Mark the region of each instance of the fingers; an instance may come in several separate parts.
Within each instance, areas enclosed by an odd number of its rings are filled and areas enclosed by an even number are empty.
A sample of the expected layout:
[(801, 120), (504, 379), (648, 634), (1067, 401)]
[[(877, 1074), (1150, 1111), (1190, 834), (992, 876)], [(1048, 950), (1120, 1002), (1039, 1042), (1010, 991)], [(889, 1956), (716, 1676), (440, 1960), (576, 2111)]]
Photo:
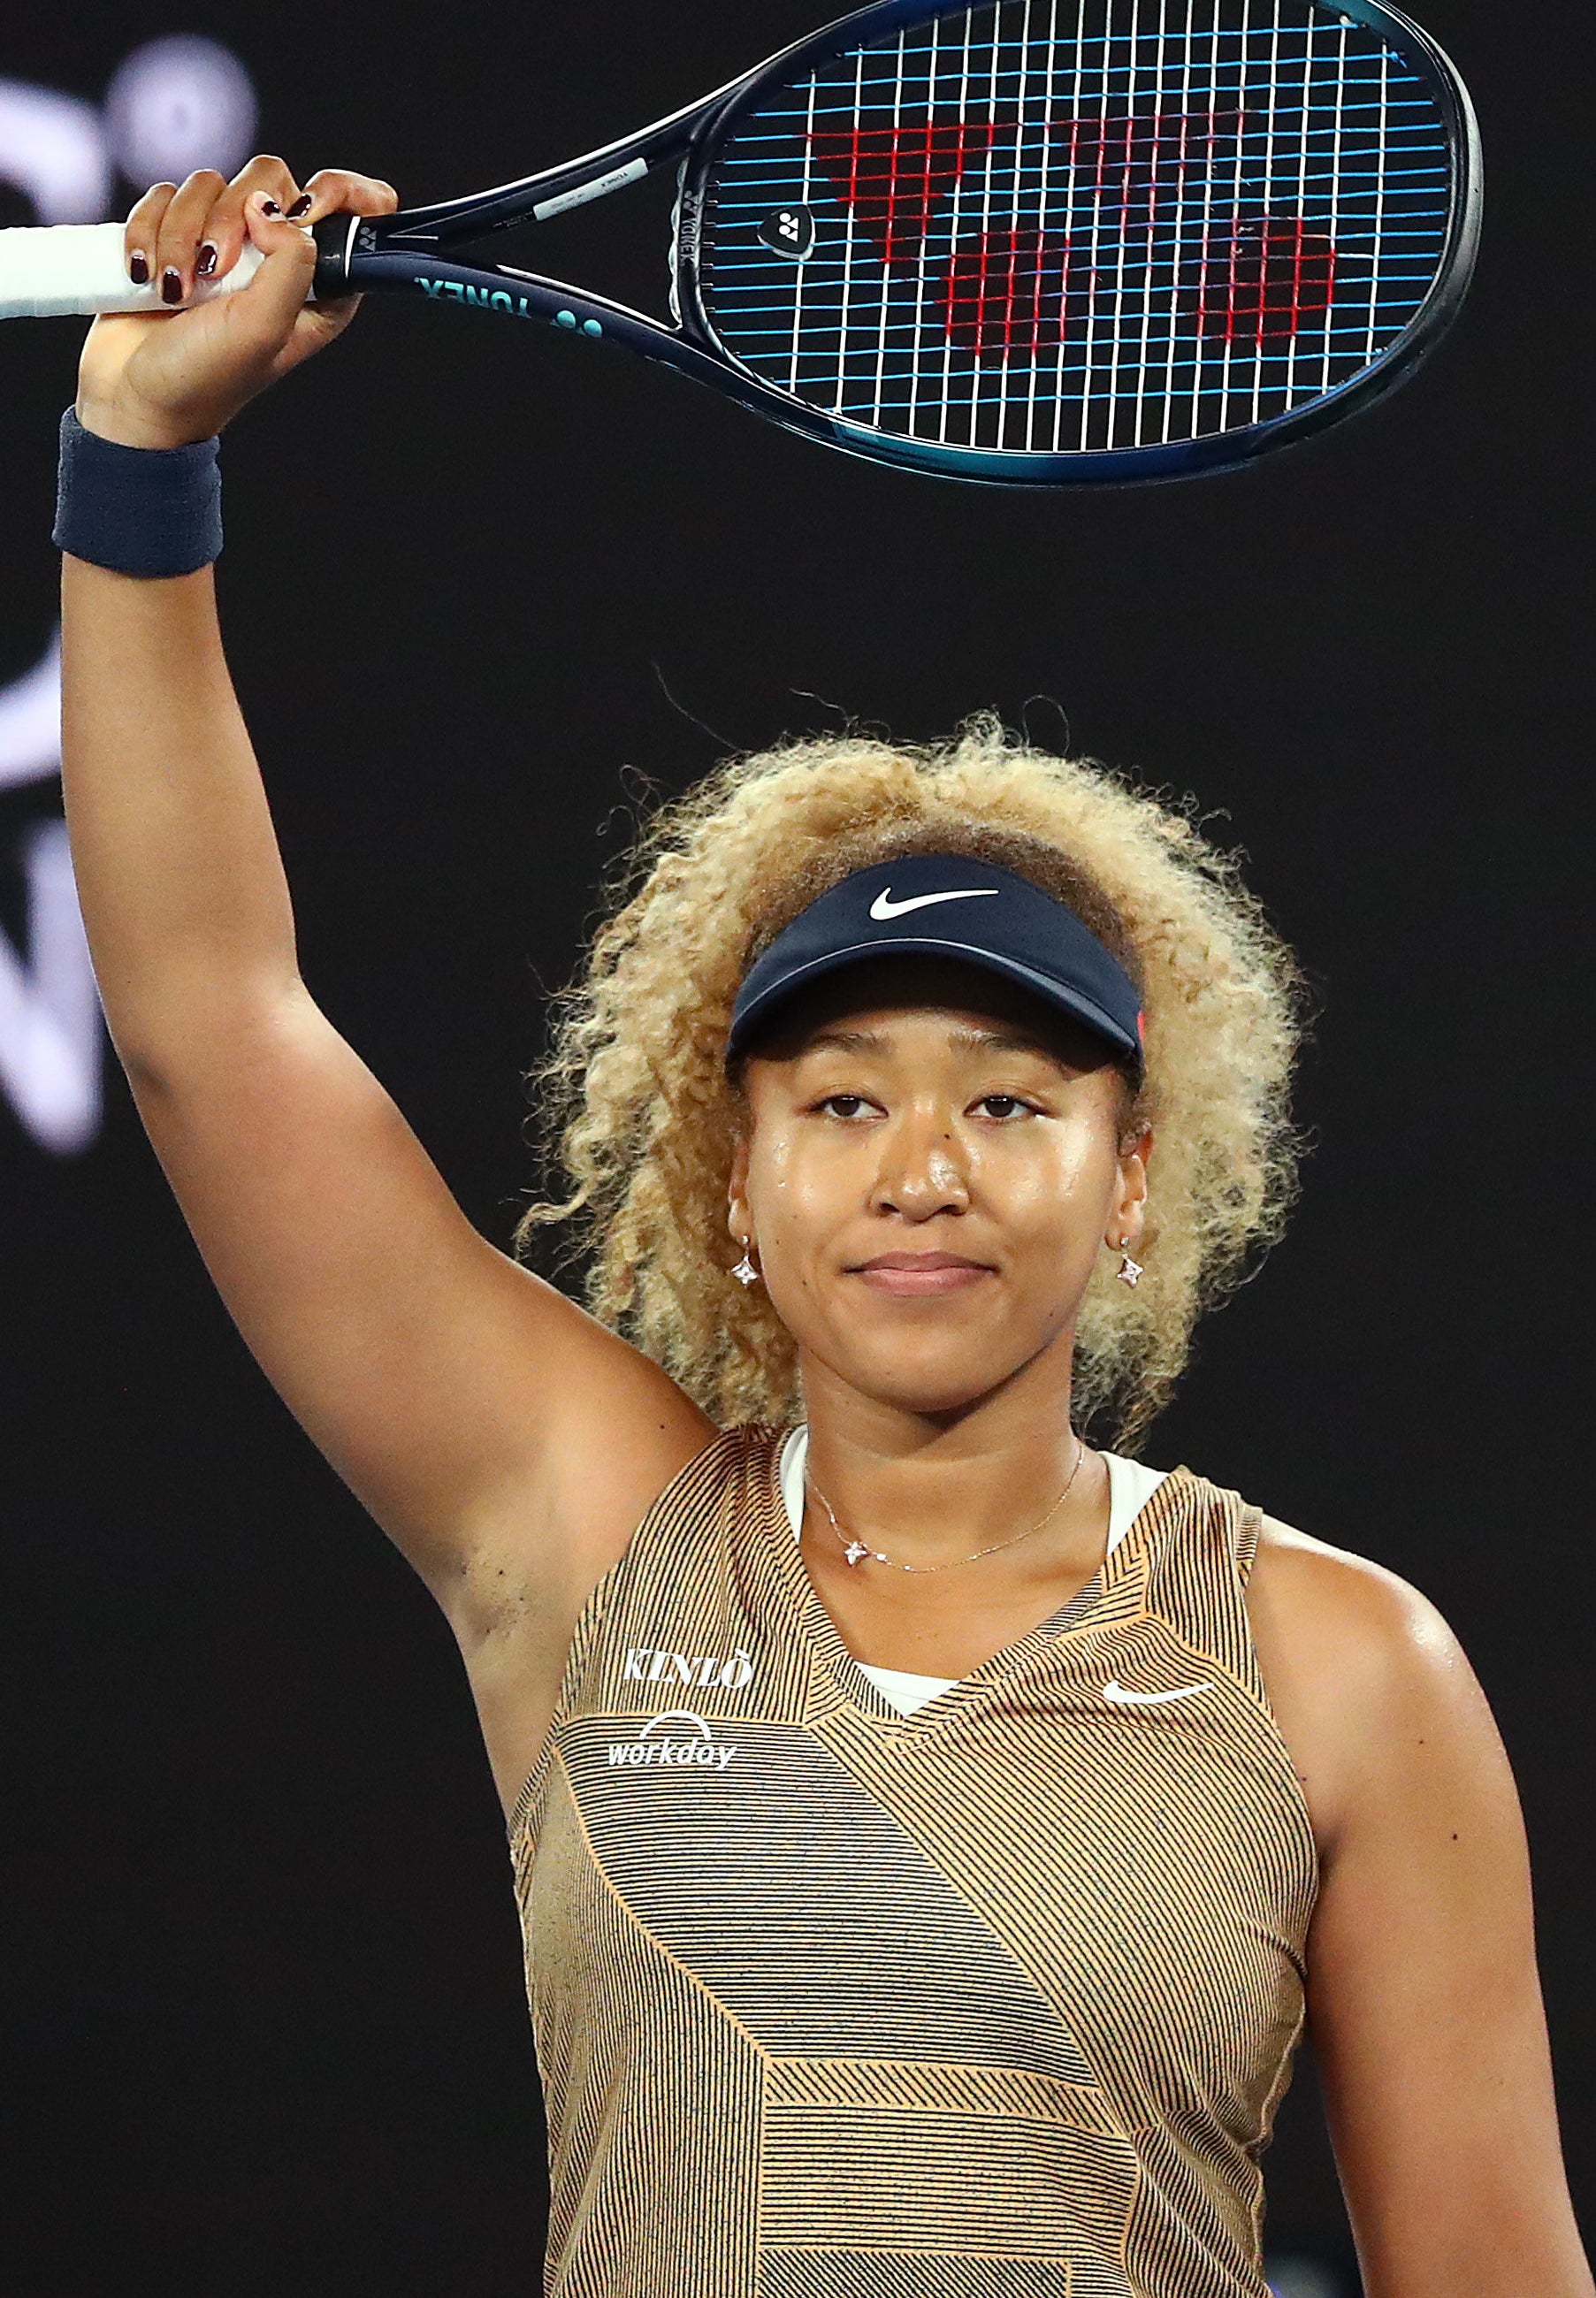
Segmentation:
[(202, 169), (189, 175), (165, 208), (154, 252), (153, 276), (163, 303), (176, 308), (186, 300), (194, 284), (199, 252), (207, 232), (211, 211), (226, 188), (225, 179), (214, 169)]
[[(307, 227), (334, 214), (375, 216), (393, 213), (399, 206), (397, 191), (388, 182), (345, 169), (321, 169), (309, 180), (302, 199), (308, 203), (302, 218)], [(360, 299), (357, 293), (322, 297), (318, 308), (323, 322), (335, 322), (336, 331), (347, 324)]]
[[(257, 194), (285, 211), (299, 196), (297, 183), (285, 162), (275, 155), (257, 155), (227, 184), (208, 172), (205, 180), (212, 196), (202, 214), (199, 202), (180, 215), (174, 233), (174, 219), (190, 188), (202, 179), (192, 176), (167, 212), (162, 232), (161, 289), (163, 301), (173, 301), (168, 284), (169, 269), (177, 269), (186, 296), (197, 277), (220, 277), (231, 269), (246, 242), (245, 208)], [(173, 234), (169, 252), (168, 234)]]
[(175, 309), (187, 302), (197, 281), (226, 274), (245, 244), (244, 207), (252, 194), (262, 193), (285, 211), (301, 197), (292, 172), (279, 157), (260, 154), (228, 184), (215, 169), (195, 170), (179, 188), (167, 183), (153, 186), (133, 210), (125, 232), (125, 254), (130, 277), (136, 285), (155, 284), (163, 302)]
[(206, 219), (195, 260), (195, 277), (219, 277), (229, 272), (246, 243), (245, 208), (253, 194), (260, 194), (286, 213), (299, 196), (298, 184), (285, 162), (276, 155), (257, 155), (220, 191)]
[(130, 277), (136, 285), (146, 285), (155, 275), (161, 224), (168, 206), (176, 194), (177, 186), (163, 181), (151, 187), (133, 208), (126, 224), (124, 237), (124, 257)]
[(387, 182), (347, 170), (329, 169), (318, 171), (307, 183), (305, 194), (310, 203), (301, 219), (309, 225), (334, 213), (379, 215), (395, 212), (399, 204), (397, 192)]
[(307, 227), (331, 214), (387, 215), (398, 210), (398, 193), (387, 182), (347, 169), (320, 169), (302, 193), (285, 162), (274, 155), (257, 155), (228, 183), (216, 170), (198, 169), (180, 187), (166, 182), (150, 187), (131, 212), (125, 230), (124, 251), (129, 276), (136, 285), (153, 284), (165, 304), (175, 310), (190, 302), (197, 284), (226, 276), (251, 242), (269, 260), (260, 275), (267, 286), (253, 306), (252, 321), (266, 334), (302, 308), (316, 256)]

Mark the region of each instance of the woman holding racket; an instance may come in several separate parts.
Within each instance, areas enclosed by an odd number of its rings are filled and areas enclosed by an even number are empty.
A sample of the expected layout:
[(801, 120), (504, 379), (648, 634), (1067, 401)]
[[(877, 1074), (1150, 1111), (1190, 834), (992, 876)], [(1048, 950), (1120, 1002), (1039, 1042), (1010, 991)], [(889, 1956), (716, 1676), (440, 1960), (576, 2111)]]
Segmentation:
[(221, 655), (208, 565), (219, 543), (213, 436), (248, 399), (341, 328), (349, 307), (301, 308), (312, 250), (288, 219), (391, 208), (387, 186), (258, 159), (237, 179), (158, 187), (134, 211), (128, 255), (179, 307), (250, 240), (267, 260), (247, 289), (203, 307), (95, 324), (63, 439), (65, 776), (74, 855), (106, 1013), (150, 1135), (239, 1328), (302, 1424), (428, 1583), (459, 1637), (511, 1831), (551, 2145), (550, 2291), (709, 2298), (1260, 2298), (1261, 2155), (1309, 2013), (1370, 2298), (1592, 2298), (1561, 2168), (1517, 1800), (1483, 1694), (1435, 1609), (1381, 1568), (1288, 1528), (1184, 1467), (1162, 1476), (1074, 1433), (1095, 1412), (1137, 1438), (1181, 1369), (1194, 1318), (1276, 1228), (1289, 1192), (1295, 972), (1253, 900), (1187, 821), (1099, 773), (973, 732), (931, 751), (841, 740), (738, 762), (661, 815), (564, 1012), (543, 1083), (574, 1189), (529, 1220), (582, 1216), (595, 1250), (591, 1317), (476, 1236), (378, 1085), (310, 1000), (263, 792)]

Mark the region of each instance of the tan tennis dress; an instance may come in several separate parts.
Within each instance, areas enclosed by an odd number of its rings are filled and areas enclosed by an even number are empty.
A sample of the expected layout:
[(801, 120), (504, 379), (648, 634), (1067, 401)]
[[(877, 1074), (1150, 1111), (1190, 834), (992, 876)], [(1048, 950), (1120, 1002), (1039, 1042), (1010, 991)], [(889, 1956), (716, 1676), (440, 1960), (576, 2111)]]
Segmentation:
[(1303, 2021), (1303, 1948), (1318, 1879), (1309, 1815), (1257, 1670), (1243, 1596), (1258, 1536), (1258, 1512), (1183, 1468), (1165, 1477), (1091, 1583), (1056, 1615), (906, 1717), (856, 1666), (810, 1583), (776, 1484), (780, 1431), (741, 1427), (714, 1440), (663, 1493), (582, 1611), (548, 1744), (511, 1817), (533, 2028), (549, 2118), (551, 2205), (545, 2291), (570, 2298), (1263, 2298), (1259, 2162)]

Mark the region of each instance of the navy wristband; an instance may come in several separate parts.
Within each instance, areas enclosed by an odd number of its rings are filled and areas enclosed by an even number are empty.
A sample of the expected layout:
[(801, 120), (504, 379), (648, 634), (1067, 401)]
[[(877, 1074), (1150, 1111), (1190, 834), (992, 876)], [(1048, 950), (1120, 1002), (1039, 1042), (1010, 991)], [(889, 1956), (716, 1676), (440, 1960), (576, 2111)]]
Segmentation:
[(57, 508), (53, 540), (59, 549), (87, 562), (136, 577), (167, 577), (188, 574), (213, 561), (223, 546), (218, 437), (167, 450), (128, 447), (85, 430), (70, 407), (61, 421)]

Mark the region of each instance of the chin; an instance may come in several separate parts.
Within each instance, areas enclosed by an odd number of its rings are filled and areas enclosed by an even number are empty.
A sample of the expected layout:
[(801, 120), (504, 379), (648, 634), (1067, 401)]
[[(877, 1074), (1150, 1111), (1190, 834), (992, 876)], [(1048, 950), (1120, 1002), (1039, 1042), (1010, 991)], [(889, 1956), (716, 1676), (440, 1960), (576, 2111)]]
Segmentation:
[(890, 1362), (856, 1360), (839, 1368), (848, 1385), (872, 1401), (902, 1411), (933, 1417), (966, 1411), (1010, 1378), (1023, 1360), (996, 1359), (986, 1352), (975, 1358), (962, 1351), (956, 1359), (906, 1366), (900, 1354)]

